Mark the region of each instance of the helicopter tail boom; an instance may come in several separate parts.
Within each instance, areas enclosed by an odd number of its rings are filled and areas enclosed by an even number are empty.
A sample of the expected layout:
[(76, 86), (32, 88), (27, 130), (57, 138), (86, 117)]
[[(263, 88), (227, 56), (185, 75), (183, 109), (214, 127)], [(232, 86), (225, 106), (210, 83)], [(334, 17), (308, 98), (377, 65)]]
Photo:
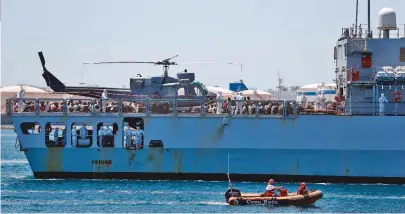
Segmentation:
[(58, 92), (62, 92), (67, 87), (58, 79), (50, 72), (49, 72), (45, 66), (45, 60), (42, 52), (38, 52), (39, 57), (43, 68), (43, 73), (42, 75), (46, 82), (47, 86), (49, 86), (53, 91)]

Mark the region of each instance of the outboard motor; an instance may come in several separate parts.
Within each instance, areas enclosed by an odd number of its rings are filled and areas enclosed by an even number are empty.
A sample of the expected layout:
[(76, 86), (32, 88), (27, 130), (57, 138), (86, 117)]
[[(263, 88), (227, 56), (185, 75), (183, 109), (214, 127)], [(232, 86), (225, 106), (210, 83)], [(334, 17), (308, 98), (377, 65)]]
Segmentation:
[(234, 197), (241, 197), (241, 193), (239, 189), (229, 188), (228, 189), (225, 194), (225, 198), (227, 203), (228, 203), (229, 198)]

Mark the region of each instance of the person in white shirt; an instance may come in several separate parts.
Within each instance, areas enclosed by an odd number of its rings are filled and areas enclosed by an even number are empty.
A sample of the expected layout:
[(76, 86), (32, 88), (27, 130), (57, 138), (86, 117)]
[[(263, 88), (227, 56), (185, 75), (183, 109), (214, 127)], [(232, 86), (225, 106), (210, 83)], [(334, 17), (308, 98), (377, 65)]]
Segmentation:
[(238, 114), (239, 111), (241, 115), (242, 113), (243, 115), (243, 109), (242, 107), (243, 103), (243, 99), (242, 92), (238, 92), (235, 98), (236, 99), (235, 104), (236, 102), (236, 106), (235, 113), (233, 114)]
[(219, 92), (217, 96), (217, 110), (216, 108), (217, 112), (215, 113), (219, 114), (222, 114), (222, 110), (223, 100), (222, 92)]
[(264, 196), (273, 196), (275, 195), (274, 192), (276, 190), (282, 189), (279, 187), (273, 186), (274, 184), (274, 180), (272, 179), (271, 178), (268, 182), (265, 193), (264, 192)]
[(379, 110), (380, 116), (384, 116), (385, 114), (384, 115), (385, 111), (385, 103), (388, 103), (388, 101), (385, 96), (384, 93), (382, 93), (379, 99)]
[(23, 103), (24, 90), (22, 86), (20, 86), (20, 90), (17, 92), (17, 96), (16, 96), (18, 103), (18, 108), (19, 112), (23, 112), (24, 108)]

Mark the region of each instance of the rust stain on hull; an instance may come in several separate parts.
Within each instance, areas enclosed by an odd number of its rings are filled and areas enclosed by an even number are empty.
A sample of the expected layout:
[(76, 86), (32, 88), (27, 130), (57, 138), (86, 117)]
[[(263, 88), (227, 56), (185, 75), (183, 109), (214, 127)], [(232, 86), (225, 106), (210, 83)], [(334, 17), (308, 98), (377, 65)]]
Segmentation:
[(221, 125), (216, 131), (214, 135), (215, 140), (220, 140), (222, 137), (224, 133), (225, 127), (225, 125)]
[(175, 151), (172, 153), (173, 165), (173, 171), (177, 173), (181, 173), (182, 169), (182, 163), (183, 155), (183, 151), (181, 150), (177, 151)]
[(128, 162), (129, 166), (133, 165), (135, 161), (136, 157), (136, 152), (132, 150), (127, 150), (128, 154)]
[(148, 150), (148, 154), (146, 158), (146, 162), (151, 164), (153, 169), (153, 171), (160, 172), (161, 170), (162, 163), (163, 157), (163, 148), (161, 147), (156, 147), (154, 148), (149, 148)]
[[(101, 148), (101, 151), (100, 160), (113, 160), (114, 158), (109, 157), (109, 151), (111, 151), (114, 149), (110, 148)], [(108, 163), (104, 164), (101, 164), (101, 166), (104, 170), (102, 171), (107, 171), (108, 173), (110, 166), (110, 164), (106, 164)], [(111, 153), (113, 153), (112, 151)]]
[(52, 147), (48, 149), (48, 154), (46, 162), (46, 170), (49, 171), (62, 171), (62, 160), (63, 148), (57, 147)]

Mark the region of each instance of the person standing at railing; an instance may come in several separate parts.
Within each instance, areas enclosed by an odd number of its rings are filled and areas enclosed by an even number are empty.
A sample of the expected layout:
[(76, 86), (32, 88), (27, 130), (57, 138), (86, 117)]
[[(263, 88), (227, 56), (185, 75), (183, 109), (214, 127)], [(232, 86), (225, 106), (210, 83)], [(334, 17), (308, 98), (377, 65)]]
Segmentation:
[(326, 106), (325, 101), (326, 103), (326, 98), (323, 91), (322, 91), (320, 95), (319, 101), (320, 105), (320, 110), (324, 111), (325, 109), (326, 111)]
[(137, 149), (140, 149), (142, 145), (142, 137), (144, 134), (143, 130), (141, 130), (139, 124), (138, 126), (137, 124), (136, 129), (133, 133), (134, 141), (135, 144)]
[(219, 114), (222, 114), (223, 100), (222, 92), (218, 92), (218, 94), (216, 98), (217, 100), (217, 112), (215, 113)]
[(242, 92), (238, 92), (235, 98), (236, 98), (235, 103), (236, 101), (236, 105), (235, 114), (238, 114), (239, 110), (241, 115), (243, 113), (243, 109), (242, 107), (243, 103), (243, 99)]
[(320, 110), (320, 91), (317, 91), (314, 103), (315, 105), (315, 110)]
[(108, 98), (107, 94), (107, 90), (105, 89), (104, 88), (102, 95), (102, 102), (101, 100), (102, 104), (102, 112), (104, 112), (105, 114), (106, 110), (106, 103)]
[(385, 103), (388, 103), (388, 101), (385, 96), (384, 93), (382, 93), (379, 99), (379, 110), (380, 116), (384, 116), (385, 110)]
[(57, 127), (55, 127), (54, 132), (54, 145), (57, 146), (58, 144), (59, 132), (59, 128)]
[(300, 101), (301, 101), (301, 105), (305, 110), (307, 107), (307, 98), (305, 94), (303, 93), (302, 93)]
[(71, 143), (72, 147), (77, 147), (77, 132), (75, 124), (74, 126), (73, 124), (71, 132), (71, 137), (72, 141)]
[(24, 108), (23, 106), (23, 102), (24, 90), (22, 86), (20, 86), (20, 90), (17, 93), (17, 98), (16, 96), (18, 103), (18, 111), (21, 112), (22, 112)]
[(106, 131), (104, 127), (103, 126), (101, 127), (100, 128), (98, 132), (99, 144), (100, 147), (102, 147), (103, 139), (104, 135), (106, 135)]
[(128, 126), (129, 127), (125, 130), (124, 134), (125, 140), (125, 147), (128, 148), (133, 146), (132, 141), (132, 136), (133, 130), (130, 130), (132, 129)]

